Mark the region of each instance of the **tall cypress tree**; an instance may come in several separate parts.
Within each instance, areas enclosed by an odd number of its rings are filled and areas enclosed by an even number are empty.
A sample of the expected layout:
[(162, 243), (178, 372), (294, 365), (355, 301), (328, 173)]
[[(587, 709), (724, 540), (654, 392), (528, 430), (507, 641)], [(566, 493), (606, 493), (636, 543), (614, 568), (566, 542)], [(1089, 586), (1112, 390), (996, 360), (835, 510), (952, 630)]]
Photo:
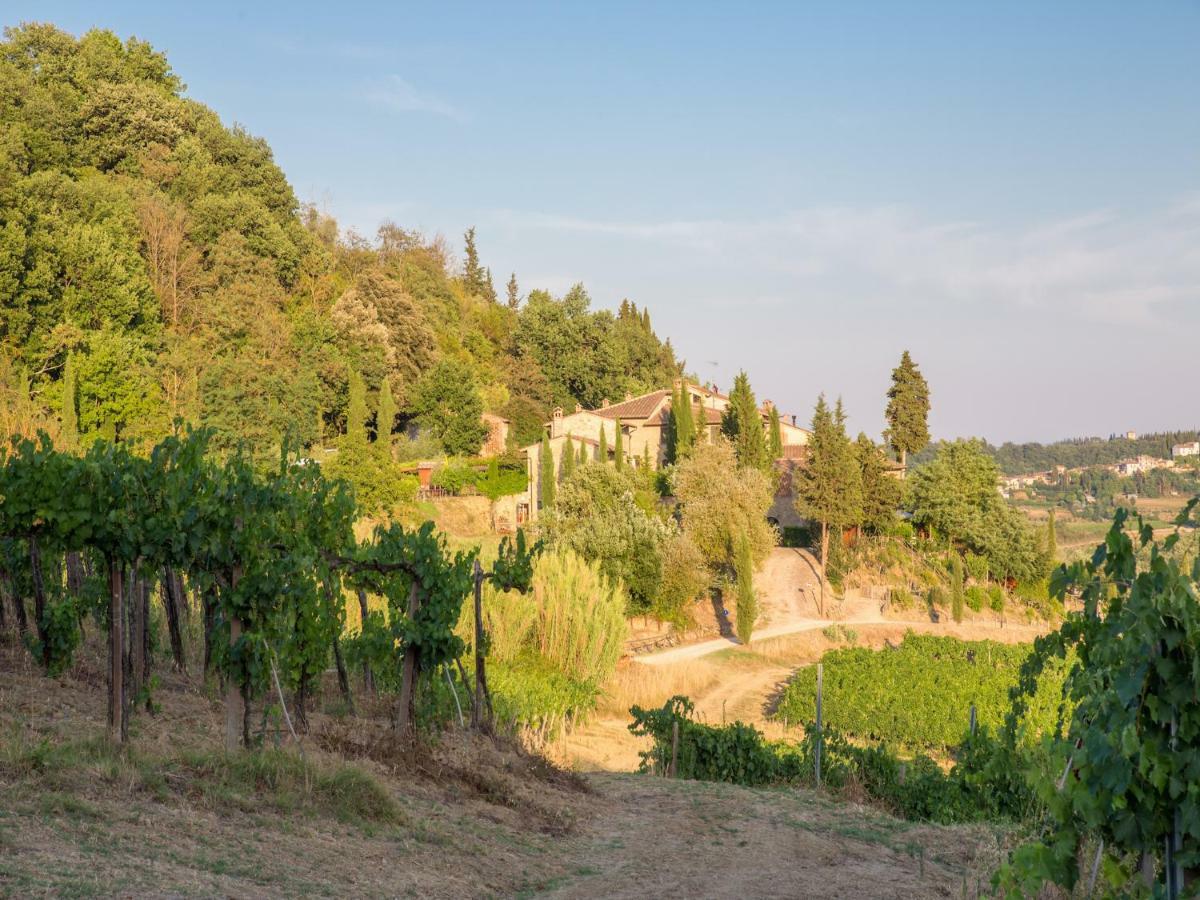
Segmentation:
[(74, 451), (78, 444), (77, 385), (73, 355), (68, 355), (64, 371), (62, 387), (61, 424), (61, 442), (64, 449), (68, 451)]
[(1051, 508), (1048, 516), (1046, 538), (1046, 554), (1048, 563), (1052, 568), (1057, 562), (1057, 550), (1056, 521), (1055, 510)]
[(735, 559), (736, 583), (736, 634), (743, 645), (750, 642), (758, 614), (757, 596), (752, 581), (754, 567), (749, 542), (743, 538), (739, 543)]
[(565, 482), (575, 470), (576, 458), (573, 437), (568, 433), (561, 452), (560, 479)]
[(578, 447), (577, 467), (583, 467), (589, 462), (588, 455), (587, 446), (582, 439)]
[(355, 443), (366, 443), (366, 425), (367, 413), (366, 390), (361, 376), (351, 368), (348, 380), (348, 399), (346, 423), (346, 436), (349, 441)]
[(553, 505), (555, 496), (555, 467), (548, 436), (543, 435), (540, 451), (539, 481), (542, 507), (548, 509)]
[(780, 416), (777, 408), (773, 404), (770, 409), (769, 422), (769, 451), (772, 459), (780, 459), (783, 454), (783, 446)]
[(507, 285), (507, 304), (510, 309), (515, 310), (519, 307), (520, 300), (518, 284), (514, 271), (511, 275)]
[(385, 376), (382, 382), (379, 394), (376, 419), (376, 441), (390, 453), (393, 433), (397, 411), (390, 385), (390, 380)]
[(906, 466), (907, 454), (921, 451), (929, 443), (928, 416), (930, 408), (929, 386), (906, 349), (898, 366), (892, 373), (892, 384), (887, 393), (888, 401), (886, 412), (888, 426), (886, 436), (890, 445), (899, 456), (902, 466)]
[(689, 456), (694, 445), (696, 432), (690, 393), (686, 381), (683, 381), (672, 402), (672, 410), (675, 426), (675, 455), (677, 461)]
[(812, 436), (808, 444), (808, 464), (799, 471), (796, 483), (796, 509), (801, 516), (821, 525), (820, 549), (822, 572), (827, 564), (831, 529), (858, 522), (861, 515), (861, 476), (857, 460), (845, 431), (844, 418), (840, 399), (835, 410), (831, 412), (822, 394), (817, 402), (812, 421)]
[(614, 449), (615, 465), (616, 471), (624, 471), (623, 439), (623, 435), (621, 423), (618, 417), (615, 423)]
[(598, 444), (596, 456), (597, 461), (603, 464), (607, 463), (608, 459), (608, 447), (605, 426), (601, 424)]

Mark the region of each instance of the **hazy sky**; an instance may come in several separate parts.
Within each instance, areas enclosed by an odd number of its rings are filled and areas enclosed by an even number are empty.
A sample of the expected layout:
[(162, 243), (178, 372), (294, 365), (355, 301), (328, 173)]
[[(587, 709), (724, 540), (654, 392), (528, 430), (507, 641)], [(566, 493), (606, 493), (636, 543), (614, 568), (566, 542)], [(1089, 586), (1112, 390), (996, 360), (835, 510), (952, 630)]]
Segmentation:
[(615, 307), (623, 296), (650, 307), (654, 323), (699, 375), (727, 388), (738, 368), (747, 368), (758, 394), (807, 419), (818, 391), (844, 395), (853, 428), (879, 433), (889, 372), (904, 347), (911, 350), (932, 385), (935, 436), (980, 435), (997, 442), (1200, 425), (1200, 6), (1197, 2), (705, 4), (351, 4), (131, 4), (9, 1), (4, 21), (49, 20), (75, 33), (97, 25), (146, 39), (166, 53), (194, 96), (268, 141), (299, 194), (366, 234), (385, 218), (459, 241), (470, 223), (500, 291), (512, 270), (523, 286), (561, 291), (582, 280), (598, 306)]

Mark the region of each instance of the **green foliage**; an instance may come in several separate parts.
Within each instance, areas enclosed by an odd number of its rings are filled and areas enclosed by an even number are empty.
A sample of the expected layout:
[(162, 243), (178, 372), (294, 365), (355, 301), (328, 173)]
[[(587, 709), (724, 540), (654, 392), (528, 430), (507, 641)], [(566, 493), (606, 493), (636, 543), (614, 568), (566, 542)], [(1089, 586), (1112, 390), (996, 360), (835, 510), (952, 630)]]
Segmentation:
[(972, 580), (978, 583), (983, 583), (987, 581), (989, 576), (988, 558), (969, 552), (963, 554), (962, 560), (965, 567), (966, 573)]
[(782, 458), (783, 452), (783, 444), (780, 419), (778, 408), (772, 405), (770, 409), (769, 417), (768, 430), (769, 439), (768, 444), (770, 459), (775, 460)]
[(679, 514), (683, 531), (694, 543), (708, 564), (715, 570), (730, 572), (734, 567), (736, 553), (743, 542), (747, 543), (754, 563), (760, 565), (777, 542), (777, 532), (765, 519), (775, 493), (768, 477), (759, 470), (739, 468), (731, 445), (724, 439), (716, 443), (697, 445), (690, 458), (678, 464), (671, 475), (671, 488), (680, 505)]
[(674, 696), (659, 709), (632, 708), (631, 733), (652, 739), (651, 749), (642, 752), (641, 771), (666, 774), (673, 759), (676, 777), (753, 786), (784, 784), (815, 785), (815, 756), (820, 744), (822, 785), (835, 791), (852, 786), (907, 819), (947, 824), (993, 819), (1030, 819), (1038, 804), (1019, 774), (1030, 763), (1030, 755), (1015, 752), (983, 731), (967, 739), (958, 750), (958, 761), (948, 775), (930, 758), (921, 755), (905, 765), (883, 745), (863, 746), (849, 742), (834, 728), (824, 727), (819, 735), (809, 722), (802, 742), (767, 741), (757, 729), (740, 722), (722, 726), (705, 725), (692, 719), (693, 705), (686, 697)]
[(561, 451), (561, 458), (559, 470), (559, 477), (563, 480), (569, 479), (574, 472), (577, 464), (577, 459), (572, 436), (568, 434), (563, 444)]
[[(614, 431), (614, 464), (617, 471), (623, 471), (626, 467), (626, 462), (624, 457), (623, 434), (621, 422), (618, 417), (615, 422)], [(603, 438), (603, 429), (600, 436)]]
[(541, 521), (548, 544), (556, 548), (573, 551), (587, 560), (596, 562), (606, 577), (625, 586), (629, 594), (632, 611), (648, 611), (654, 604), (661, 586), (663, 547), (673, 532), (670, 526), (648, 513), (638, 501), (639, 484), (636, 474), (603, 465), (587, 465), (575, 471), (570, 479), (561, 482), (553, 508)]
[(660, 620), (683, 628), (692, 625), (691, 605), (710, 586), (711, 577), (701, 553), (687, 533), (677, 533), (668, 538), (662, 550), (662, 579), (651, 611)]
[(966, 589), (963, 595), (964, 601), (969, 609), (975, 612), (979, 612), (982, 610), (987, 598), (984, 588), (978, 585), (972, 585)]
[[(540, 448), (539, 461), (539, 482), (541, 506), (545, 510), (550, 510), (554, 506), (556, 491), (556, 476), (555, 465), (551, 447), (548, 436), (543, 435)], [(567, 442), (564, 446), (569, 450), (571, 445)]]
[(920, 452), (929, 442), (928, 417), (930, 406), (928, 384), (911, 358), (909, 352), (905, 350), (897, 367), (892, 374), (892, 384), (887, 393), (888, 402), (885, 416), (888, 423), (887, 438), (894, 450), (904, 462), (908, 454)]
[(949, 593), (953, 620), (961, 623), (963, 616), (964, 594), (964, 575), (962, 558), (956, 553), (952, 553), (948, 561), (949, 583)]
[(831, 527), (836, 530), (859, 521), (863, 513), (862, 474), (854, 449), (845, 432), (845, 421), (840, 399), (835, 410), (830, 411), (822, 394), (817, 401), (812, 422), (813, 432), (809, 442), (808, 462), (795, 479), (796, 508), (800, 515), (820, 523), (822, 528), (821, 550), (823, 567), (827, 561)]
[(75, 373), (74, 358), (69, 355), (65, 365), (62, 386), (61, 417), (61, 444), (64, 449), (75, 450), (78, 446), (79, 436), (77, 406), (78, 398), (78, 388)]
[[(994, 729), (1004, 725), (1010, 708), (1008, 691), (1017, 686), (1022, 665), (1033, 651), (1029, 645), (1005, 645), (989, 641), (967, 642), (945, 637), (920, 636), (909, 632), (898, 649), (875, 651), (864, 648), (839, 649), (824, 655), (824, 717), (831, 726), (860, 740), (879, 740), (915, 748), (940, 750), (957, 745), (967, 730), (970, 706), (974, 703), (980, 723)], [(1049, 672), (1022, 724), (1031, 738), (1054, 732), (1064, 672), (1061, 666)], [(800, 669), (793, 677), (779, 703), (776, 717), (798, 723), (815, 718), (815, 665)]]
[(524, 466), (516, 467), (501, 467), (498, 461), (494, 458), (490, 461), (484, 477), (476, 479), (476, 487), (482, 495), (495, 502), (502, 497), (525, 493), (528, 487), (528, 475)]
[(438, 439), (448, 454), (470, 456), (478, 452), (487, 433), (486, 427), (481, 420), (483, 405), (470, 367), (454, 360), (446, 359), (438, 363), (419, 380), (413, 391), (411, 407), (422, 427), (428, 428)]
[[(1185, 564), (1181, 544), (1193, 535), (1198, 497), (1179, 515), (1176, 532), (1160, 542), (1146, 521), (1119, 511), (1106, 538), (1091, 558), (1056, 570), (1053, 590), (1060, 600), (1072, 594), (1082, 601), (1082, 611), (1069, 613), (1059, 631), (1038, 639), (1035, 653), (1021, 672), (1023, 697), (1040, 690), (1048, 669), (1067, 664), (1066, 693), (1074, 707), (1055, 751), (1071, 775), (1057, 784), (1052, 770), (1044, 771), (1039, 783), (1049, 810), (1049, 826), (1040, 838), (1019, 849), (998, 880), (1009, 895), (1036, 893), (1046, 881), (1071, 891), (1080, 879), (1078, 860), (1085, 838), (1103, 840), (1107, 859), (1104, 871), (1117, 891), (1129, 874), (1126, 863), (1145, 853), (1161, 872), (1165, 843), (1174, 832), (1178, 865), (1189, 870), (1200, 864), (1200, 750), (1200, 705), (1192, 676), (1200, 669), (1200, 606), (1197, 602), (1200, 560)], [(1014, 715), (1024, 707), (1024, 700), (1014, 705)]]
[(860, 474), (862, 497), (861, 523), (867, 530), (879, 533), (887, 533), (894, 526), (901, 499), (901, 482), (887, 474), (882, 449), (878, 447), (865, 434), (860, 433), (854, 446)]
[(602, 464), (608, 463), (608, 446), (605, 425), (602, 423), (600, 427), (598, 444), (596, 452), (596, 461)]
[(998, 473), (995, 464), (974, 440), (941, 444), (934, 460), (917, 470), (912, 480), (911, 499), (914, 522), (987, 559), (992, 574), (997, 577), (1034, 581), (1043, 577), (1047, 567), (1046, 557), (1022, 515), (1007, 505), (997, 491)]
[(739, 546), (735, 561), (736, 579), (736, 629), (739, 640), (744, 644), (749, 644), (758, 615), (758, 603), (753, 581), (754, 564), (749, 544), (744, 539)]
[(739, 466), (767, 472), (771, 468), (772, 460), (763, 428), (762, 416), (745, 372), (741, 371), (736, 375), (729, 397), (729, 405), (722, 415), (721, 432), (732, 442)]

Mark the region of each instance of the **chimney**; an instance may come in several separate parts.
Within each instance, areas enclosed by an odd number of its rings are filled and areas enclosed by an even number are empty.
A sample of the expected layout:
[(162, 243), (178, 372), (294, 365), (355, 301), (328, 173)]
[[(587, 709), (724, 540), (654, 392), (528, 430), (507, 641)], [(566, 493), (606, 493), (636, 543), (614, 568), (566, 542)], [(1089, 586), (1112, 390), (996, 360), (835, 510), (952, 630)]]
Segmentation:
[(797, 424), (797, 416), (794, 414), (790, 416), (792, 425), (794, 428)]
[(577, 402), (575, 405), (575, 413), (583, 412), (583, 408), (581, 404)]
[(633, 395), (631, 391), (626, 391), (624, 399), (625, 401), (629, 401), (633, 399)]
[(601, 408), (608, 408), (610, 405), (609, 399), (606, 397), (602, 399)]

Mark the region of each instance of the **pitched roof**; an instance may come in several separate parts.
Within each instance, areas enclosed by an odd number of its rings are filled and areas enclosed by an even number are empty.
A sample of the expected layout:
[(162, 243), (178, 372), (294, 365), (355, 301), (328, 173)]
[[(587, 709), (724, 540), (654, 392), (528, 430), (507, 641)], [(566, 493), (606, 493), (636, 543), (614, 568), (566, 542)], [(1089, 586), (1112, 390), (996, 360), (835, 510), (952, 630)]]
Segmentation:
[(665, 390), (659, 390), (591, 411), (597, 415), (612, 419), (620, 418), (624, 420), (644, 420), (650, 417), (664, 399), (669, 396), (670, 392)]

